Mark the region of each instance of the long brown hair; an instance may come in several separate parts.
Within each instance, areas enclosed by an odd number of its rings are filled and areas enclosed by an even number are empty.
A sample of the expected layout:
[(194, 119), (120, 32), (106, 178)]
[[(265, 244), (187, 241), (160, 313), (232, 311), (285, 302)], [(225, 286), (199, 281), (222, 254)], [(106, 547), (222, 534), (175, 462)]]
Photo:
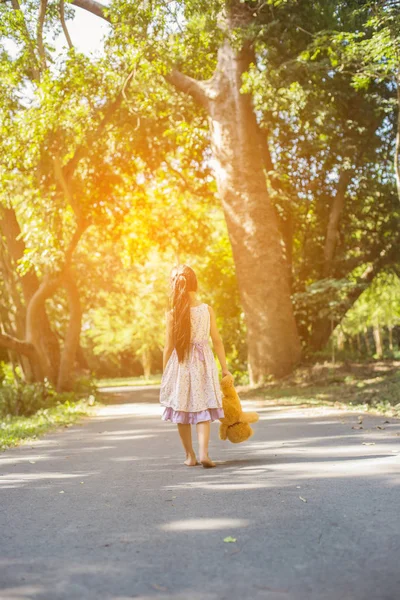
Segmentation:
[(172, 306), (173, 320), (173, 340), (174, 346), (177, 352), (179, 362), (183, 362), (185, 356), (189, 349), (190, 345), (191, 328), (190, 319), (190, 302), (189, 291), (197, 291), (197, 278), (192, 268), (185, 264), (179, 264), (172, 269), (170, 276), (170, 285), (171, 287), (170, 300)]

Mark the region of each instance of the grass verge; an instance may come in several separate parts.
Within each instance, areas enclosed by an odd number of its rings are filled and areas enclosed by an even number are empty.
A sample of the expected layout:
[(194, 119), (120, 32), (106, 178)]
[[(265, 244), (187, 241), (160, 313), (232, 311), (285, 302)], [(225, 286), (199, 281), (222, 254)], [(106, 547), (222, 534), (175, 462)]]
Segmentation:
[(41, 435), (60, 426), (68, 427), (74, 423), (83, 416), (89, 416), (95, 413), (95, 407), (100, 404), (92, 398), (59, 403), (55, 406), (48, 408), (40, 409), (33, 415), (29, 417), (17, 416), (8, 416), (3, 419), (0, 424), (0, 451), (3, 451), (10, 447), (19, 445), (21, 442), (36, 439)]
[(239, 393), (243, 400), (261, 401), (264, 406), (331, 406), (400, 418), (400, 361), (375, 361), (373, 362), (319, 363), (300, 367), (291, 375), (281, 380), (268, 383), (258, 387), (241, 386)]
[(138, 386), (155, 385), (159, 385), (161, 381), (161, 375), (153, 375), (147, 379), (142, 376), (135, 377), (115, 378), (102, 379), (96, 380), (96, 386), (101, 387), (119, 387)]

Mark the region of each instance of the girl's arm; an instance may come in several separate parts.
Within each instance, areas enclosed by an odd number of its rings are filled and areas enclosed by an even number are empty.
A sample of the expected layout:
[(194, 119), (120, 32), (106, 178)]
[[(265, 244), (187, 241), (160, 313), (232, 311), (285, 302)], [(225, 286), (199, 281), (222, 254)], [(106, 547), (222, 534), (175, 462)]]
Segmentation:
[(166, 336), (165, 343), (163, 351), (163, 371), (165, 368), (171, 355), (174, 348), (173, 341), (173, 319), (171, 311), (166, 311)]
[(210, 333), (212, 338), (213, 346), (219, 360), (221, 366), (222, 372), (222, 377), (230, 373), (227, 366), (226, 359), (225, 351), (223, 342), (217, 327), (216, 318), (215, 313), (212, 307), (208, 305), (210, 316)]

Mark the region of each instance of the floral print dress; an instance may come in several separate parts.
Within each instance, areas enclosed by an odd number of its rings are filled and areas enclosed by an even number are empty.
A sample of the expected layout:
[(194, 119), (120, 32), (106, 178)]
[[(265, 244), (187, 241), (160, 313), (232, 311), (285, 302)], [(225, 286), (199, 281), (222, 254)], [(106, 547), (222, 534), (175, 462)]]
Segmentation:
[(224, 417), (222, 405), (222, 392), (220, 386), (217, 367), (213, 352), (209, 342), (210, 332), (210, 315), (207, 304), (203, 303), (190, 308), (191, 318), (191, 339), (189, 352), (183, 362), (179, 363), (178, 357), (175, 347), (172, 352), (162, 376), (160, 392), (160, 404), (165, 407), (162, 417), (163, 420), (176, 423), (193, 424), (202, 421), (213, 421)]

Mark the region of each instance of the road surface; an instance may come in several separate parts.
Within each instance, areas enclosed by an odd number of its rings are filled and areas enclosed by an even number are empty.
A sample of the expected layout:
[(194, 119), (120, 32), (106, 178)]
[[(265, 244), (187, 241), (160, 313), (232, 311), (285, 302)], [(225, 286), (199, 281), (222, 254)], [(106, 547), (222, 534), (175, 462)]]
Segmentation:
[(98, 415), (0, 454), (1, 520), (0, 600), (157, 600), (400, 600), (400, 420), (367, 415), (360, 426), (357, 414), (322, 408), (315, 409), (261, 408), (253, 439), (237, 446), (218, 440), (218, 423), (212, 425), (211, 457), (218, 463), (217, 469), (185, 468), (176, 426), (161, 421), (157, 387), (125, 390), (116, 398), (124, 404), (111, 404), (99, 410)]

